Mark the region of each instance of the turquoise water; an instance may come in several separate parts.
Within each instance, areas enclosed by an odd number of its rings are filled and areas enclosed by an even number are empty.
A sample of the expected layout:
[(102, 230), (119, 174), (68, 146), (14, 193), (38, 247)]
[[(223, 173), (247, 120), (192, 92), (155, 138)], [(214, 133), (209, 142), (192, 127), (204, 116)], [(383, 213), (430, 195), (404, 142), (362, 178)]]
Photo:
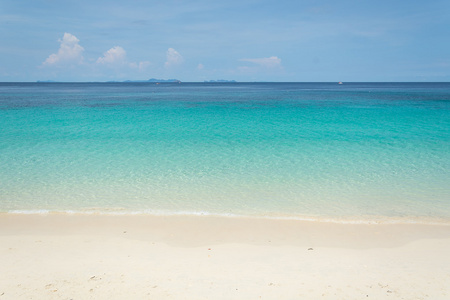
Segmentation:
[(155, 84), (150, 83), (0, 83), (0, 212), (48, 212), (187, 214), (213, 214), (357, 221), (372, 220), (397, 220), (450, 222), (450, 83), (347, 83), (340, 85), (333, 83), (180, 83)]

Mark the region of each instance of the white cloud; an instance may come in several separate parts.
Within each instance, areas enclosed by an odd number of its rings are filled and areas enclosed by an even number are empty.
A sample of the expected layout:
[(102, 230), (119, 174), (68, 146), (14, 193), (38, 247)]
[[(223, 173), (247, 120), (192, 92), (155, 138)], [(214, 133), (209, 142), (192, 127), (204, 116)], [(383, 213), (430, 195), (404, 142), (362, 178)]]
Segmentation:
[(240, 59), (240, 61), (244, 61), (253, 63), (263, 67), (270, 68), (276, 68), (281, 67), (281, 59), (275, 56), (271, 56), (273, 57), (264, 58), (244, 59)]
[(141, 71), (143, 71), (148, 68), (151, 64), (149, 61), (141, 61), (140, 63), (139, 61), (138, 68)]
[(123, 48), (119, 46), (115, 46), (104, 53), (103, 57), (100, 57), (97, 59), (97, 63), (101, 64), (118, 65), (122, 65), (126, 63), (126, 52)]
[(138, 63), (134, 62), (129, 63), (130, 68), (137, 69), (140, 71), (144, 71), (152, 64), (148, 61), (142, 61)]
[(69, 33), (64, 33), (63, 38), (59, 40), (60, 44), (60, 47), (57, 54), (52, 54), (44, 61), (43, 65), (54, 65), (60, 63), (81, 63), (83, 60), (82, 52), (83, 54), (84, 48), (79, 45), (79, 39), (73, 35)]
[[(63, 37), (60, 41), (60, 47), (57, 53), (51, 55), (43, 62), (42, 67), (53, 65), (54, 66), (59, 66), (61, 71), (63, 66), (65, 71), (69, 66), (72, 71), (76, 70), (86, 72), (89, 70), (95, 73), (100, 74), (108, 72), (108, 75), (112, 76), (116, 75), (133, 76), (137, 72), (142, 73), (147, 72), (151, 63), (148, 61), (130, 62), (127, 57), (127, 52), (121, 46), (115, 46), (103, 53), (101, 57), (94, 59), (87, 58), (85, 62), (83, 55), (85, 49), (79, 45), (79, 39), (70, 33), (64, 33)], [(172, 54), (170, 62), (177, 63), (181, 59), (175, 59)], [(179, 54), (175, 50), (175, 54)]]
[(140, 71), (145, 71), (151, 63), (148, 61), (142, 61), (138, 63), (136, 62), (128, 62), (126, 52), (123, 48), (119, 46), (115, 46), (104, 53), (103, 56), (98, 58), (96, 62), (98, 64), (116, 68), (121, 67), (119, 68), (128, 67), (133, 69), (137, 69)]
[(241, 66), (236, 68), (241, 72), (251, 72), (255, 70), (247, 66)]
[(175, 49), (171, 48), (169, 48), (166, 53), (166, 58), (165, 67), (169, 67), (174, 65), (178, 65), (182, 63), (183, 63), (184, 60), (180, 53), (178, 53)]

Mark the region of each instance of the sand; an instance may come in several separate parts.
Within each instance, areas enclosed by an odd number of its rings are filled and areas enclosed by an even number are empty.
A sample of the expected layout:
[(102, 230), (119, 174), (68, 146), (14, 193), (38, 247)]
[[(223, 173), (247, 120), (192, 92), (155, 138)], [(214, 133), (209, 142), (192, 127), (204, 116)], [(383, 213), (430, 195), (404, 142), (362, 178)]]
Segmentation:
[(56, 214), (38, 215), (0, 214), (0, 299), (391, 299), (450, 299), (450, 226), (438, 225), (400, 224), (342, 224), (288, 220), (279, 220), (194, 216), (117, 216)]

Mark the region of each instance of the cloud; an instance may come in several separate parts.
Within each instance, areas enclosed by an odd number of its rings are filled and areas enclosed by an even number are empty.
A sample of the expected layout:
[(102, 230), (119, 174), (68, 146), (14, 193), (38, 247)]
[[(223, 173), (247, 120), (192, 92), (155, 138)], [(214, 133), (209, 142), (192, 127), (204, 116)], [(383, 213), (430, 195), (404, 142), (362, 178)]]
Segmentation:
[(143, 71), (148, 68), (151, 64), (149, 61), (141, 61), (140, 63), (139, 61), (138, 68), (141, 71)]
[[(95, 59), (86, 58), (86, 62), (83, 56), (84, 48), (79, 44), (80, 40), (70, 33), (65, 33), (60, 41), (60, 47), (57, 53), (52, 54), (43, 62), (41, 67), (50, 66), (59, 66), (60, 70), (66, 71), (69, 66), (72, 71), (85, 72), (89, 72), (99, 74), (107, 74), (111, 76), (118, 75), (122, 76), (139, 73), (143, 73), (147, 72), (151, 63), (148, 61), (130, 62), (127, 57), (127, 53), (123, 47), (115, 46), (104, 52), (102, 56)], [(182, 62), (182, 57), (176, 51), (172, 49), (175, 52), (171, 52), (168, 56), (168, 61), (172, 64), (174, 64)]]
[(133, 62), (128, 62), (126, 52), (122, 47), (118, 46), (114, 46), (114, 47), (105, 52), (102, 57), (100, 57), (96, 60), (97, 64), (115, 68), (120, 67), (120, 68), (127, 67), (141, 71), (145, 71), (151, 63), (149, 61)]
[(251, 68), (247, 66), (241, 66), (236, 68), (241, 72), (250, 72), (255, 71), (254, 68)]
[(169, 48), (166, 53), (166, 58), (165, 67), (169, 67), (183, 63), (184, 60), (180, 53), (178, 53), (175, 49), (171, 48)]
[(142, 61), (140, 62), (139, 63), (139, 70), (144, 70), (149, 66), (152, 64), (148, 61)]
[(253, 63), (266, 68), (277, 68), (281, 67), (281, 59), (275, 56), (271, 56), (273, 57), (263, 58), (244, 59), (240, 59), (240, 61), (244, 61)]
[(55, 65), (61, 63), (83, 63), (83, 58), (82, 54), (84, 49), (79, 43), (79, 39), (75, 36), (69, 33), (64, 33), (63, 38), (59, 40), (60, 44), (60, 47), (57, 54), (51, 54), (43, 63), (43, 65)]
[(134, 62), (129, 63), (129, 66), (132, 68), (140, 70), (138, 71), (143, 71), (147, 69), (151, 64), (149, 61), (142, 61), (138, 63)]
[(119, 46), (115, 46), (104, 53), (103, 57), (100, 57), (97, 59), (97, 63), (101, 64), (118, 65), (122, 65), (126, 63), (126, 52), (123, 48)]

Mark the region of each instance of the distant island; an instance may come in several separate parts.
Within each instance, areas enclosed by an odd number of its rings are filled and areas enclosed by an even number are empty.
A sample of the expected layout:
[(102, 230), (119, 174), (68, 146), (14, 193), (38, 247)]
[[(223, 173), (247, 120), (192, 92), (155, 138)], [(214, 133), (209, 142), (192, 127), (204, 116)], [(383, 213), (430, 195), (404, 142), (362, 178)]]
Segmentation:
[[(181, 81), (177, 79), (160, 79), (150, 78), (152, 79), (144, 80), (135, 80), (115, 81), (107, 81), (105, 82), (112, 83), (117, 83), (121, 82), (128, 83), (143, 82), (143, 83), (147, 82), (154, 83), (181, 83)], [(61, 83), (61, 81), (47, 80), (37, 80), (37, 83)]]
[[(134, 80), (114, 81), (105, 81), (108, 83), (181, 83), (181, 80), (175, 79), (162, 79), (150, 78), (152, 79), (144, 80)], [(204, 83), (235, 83), (238, 81), (234, 80), (229, 80), (219, 79), (217, 80), (204, 80)], [(35, 82), (40, 83), (61, 83), (65, 81), (44, 80), (38, 80)]]

